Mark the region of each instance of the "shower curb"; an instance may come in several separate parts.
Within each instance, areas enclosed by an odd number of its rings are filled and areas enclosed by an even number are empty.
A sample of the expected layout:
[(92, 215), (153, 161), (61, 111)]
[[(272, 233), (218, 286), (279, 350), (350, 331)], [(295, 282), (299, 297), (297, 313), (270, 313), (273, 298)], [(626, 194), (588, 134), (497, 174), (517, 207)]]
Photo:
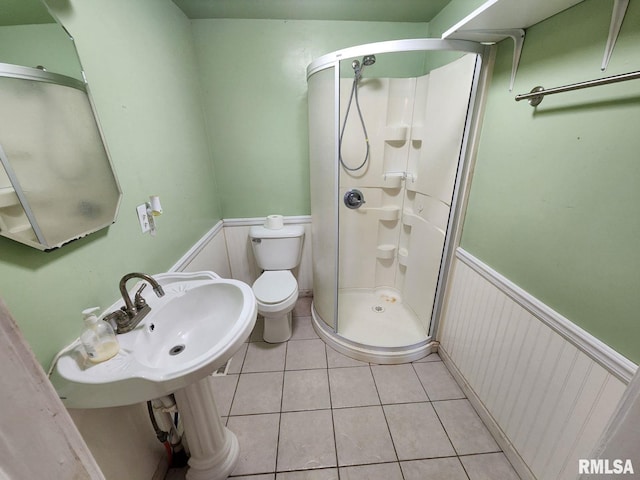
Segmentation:
[(312, 314), (312, 325), (314, 330), (323, 341), (329, 346), (340, 353), (357, 360), (366, 362), (386, 365), (408, 363), (418, 360), (430, 354), (438, 351), (438, 343), (428, 338), (423, 342), (405, 347), (373, 347), (352, 342), (340, 337), (331, 331), (319, 317), (312, 304), (311, 312)]

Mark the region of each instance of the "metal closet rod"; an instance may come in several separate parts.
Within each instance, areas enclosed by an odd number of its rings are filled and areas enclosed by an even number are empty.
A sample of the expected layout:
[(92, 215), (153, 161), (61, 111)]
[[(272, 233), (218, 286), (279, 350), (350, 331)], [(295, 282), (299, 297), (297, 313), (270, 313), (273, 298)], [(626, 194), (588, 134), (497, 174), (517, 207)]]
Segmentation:
[(517, 101), (528, 99), (530, 105), (535, 107), (541, 103), (545, 95), (549, 95), (559, 93), (587, 88), (630, 80), (640, 79), (640, 71), (636, 71), (623, 74), (587, 81), (568, 85), (544, 90), (544, 87), (538, 86), (533, 88), (530, 93), (517, 95), (514, 100)]

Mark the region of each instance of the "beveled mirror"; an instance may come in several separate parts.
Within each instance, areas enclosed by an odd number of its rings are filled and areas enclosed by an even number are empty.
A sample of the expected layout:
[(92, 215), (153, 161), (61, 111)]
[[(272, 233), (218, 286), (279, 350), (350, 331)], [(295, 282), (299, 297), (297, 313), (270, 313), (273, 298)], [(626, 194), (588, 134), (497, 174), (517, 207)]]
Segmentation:
[(4, 6), (0, 13), (0, 137), (0, 235), (42, 250), (51, 250), (108, 226), (115, 221), (122, 194), (97, 120), (73, 41), (64, 29), (57, 24), (40, 0), (3, 0)]

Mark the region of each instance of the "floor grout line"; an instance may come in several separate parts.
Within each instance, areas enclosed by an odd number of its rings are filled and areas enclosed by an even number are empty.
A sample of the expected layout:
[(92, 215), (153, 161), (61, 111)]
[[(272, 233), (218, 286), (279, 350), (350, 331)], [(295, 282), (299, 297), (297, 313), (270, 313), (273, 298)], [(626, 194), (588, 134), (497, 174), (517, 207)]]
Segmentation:
[(282, 410), (284, 395), (284, 373), (286, 370), (286, 363), (288, 348), (288, 340), (285, 344), (285, 352), (284, 354), (285, 358), (283, 374), (283, 378), (281, 390), (280, 406), (280, 410), (278, 413), (279, 417), (278, 422), (278, 431), (276, 443), (276, 449), (275, 467), (275, 472), (278, 472), (278, 460), (279, 454), (280, 442), (282, 423)]
[(331, 412), (332, 427), (333, 431), (334, 448), (334, 452), (336, 467), (335, 467), (338, 476), (338, 480), (340, 480), (340, 475), (338, 455), (337, 438), (336, 433), (334, 412), (333, 401), (331, 394), (331, 384), (329, 374), (329, 355), (327, 349), (328, 348), (325, 344), (325, 359), (327, 367), (326, 368), (327, 380), (328, 388), (329, 404)]
[[(228, 375), (238, 377), (232, 394), (227, 417), (227, 423), (231, 417), (245, 417), (278, 414), (278, 422), (275, 451), (275, 464), (274, 471), (255, 473), (246, 473), (238, 476), (250, 478), (267, 475), (275, 480), (281, 473), (294, 473), (299, 472), (303, 474), (310, 471), (335, 471), (338, 480), (342, 478), (344, 469), (390, 464), (397, 465), (402, 479), (405, 480), (405, 471), (402, 467), (403, 463), (418, 462), (439, 459), (456, 458), (467, 479), (471, 477), (460, 458), (475, 457), (490, 454), (502, 453), (502, 450), (464, 454), (459, 454), (451, 439), (449, 434), (435, 408), (434, 403), (462, 400), (467, 398), (445, 399), (431, 400), (425, 386), (416, 369), (415, 365), (424, 361), (411, 362), (412, 372), (426, 396), (426, 400), (420, 401), (391, 401), (384, 404), (380, 391), (380, 383), (384, 377), (377, 380), (374, 371), (375, 364), (368, 363), (348, 365), (338, 365), (330, 366), (329, 359), (330, 355), (329, 346), (324, 345), (324, 359), (326, 366), (317, 368), (297, 368), (288, 370), (289, 342), (320, 340), (319, 338), (294, 338), (287, 341), (284, 347), (284, 360), (282, 369), (277, 369), (254, 372), (243, 371), (249, 352), (249, 346), (253, 343), (261, 342), (263, 338), (258, 338), (253, 333), (247, 343), (247, 347), (242, 357), (239, 371)], [(333, 458), (335, 466), (304, 469), (296, 469), (279, 471), (280, 444), (282, 432), (282, 419), (284, 413), (304, 413), (317, 411), (329, 411), (331, 415), (333, 438)], [(340, 466), (338, 456), (338, 442), (334, 410), (360, 409), (369, 407), (380, 407), (391, 442), (394, 450), (395, 460), (372, 463), (359, 463)], [(388, 405), (407, 405), (429, 403), (434, 411), (437, 419), (454, 451), (454, 455), (418, 458), (406, 460), (400, 460), (387, 415), (384, 407)], [(279, 411), (231, 415), (234, 403), (238, 400), (237, 394), (242, 376), (265, 373), (282, 373), (282, 385), (280, 389), (280, 400)], [(284, 411), (285, 393), (285, 378), (288, 372), (304, 372), (306, 371), (321, 371), (325, 372), (327, 384), (329, 404), (328, 408), (313, 408)], [(330, 376), (330, 371), (348, 368), (360, 368), (367, 367), (373, 381), (378, 403), (373, 405), (334, 406)], [(310, 315), (294, 316), (293, 321), (310, 318)]]
[[(374, 384), (380, 405), (387, 429), (390, 438), (394, 449), (394, 453), (396, 457), (396, 461), (400, 467), (400, 461), (395, 441), (394, 440), (386, 413), (375, 377), (373, 373), (373, 368), (371, 364), (369, 364), (370, 373), (373, 379)], [(400, 468), (402, 479), (404, 480), (404, 474)]]

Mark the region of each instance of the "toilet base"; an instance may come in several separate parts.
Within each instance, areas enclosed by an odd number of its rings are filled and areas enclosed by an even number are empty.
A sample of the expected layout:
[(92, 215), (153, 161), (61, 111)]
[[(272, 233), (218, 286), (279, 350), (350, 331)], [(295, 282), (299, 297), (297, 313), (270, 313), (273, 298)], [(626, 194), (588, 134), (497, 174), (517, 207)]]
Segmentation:
[(288, 313), (278, 316), (265, 316), (263, 313), (264, 319), (264, 323), (263, 338), (266, 343), (280, 343), (288, 341), (292, 334), (292, 313), (290, 310)]

